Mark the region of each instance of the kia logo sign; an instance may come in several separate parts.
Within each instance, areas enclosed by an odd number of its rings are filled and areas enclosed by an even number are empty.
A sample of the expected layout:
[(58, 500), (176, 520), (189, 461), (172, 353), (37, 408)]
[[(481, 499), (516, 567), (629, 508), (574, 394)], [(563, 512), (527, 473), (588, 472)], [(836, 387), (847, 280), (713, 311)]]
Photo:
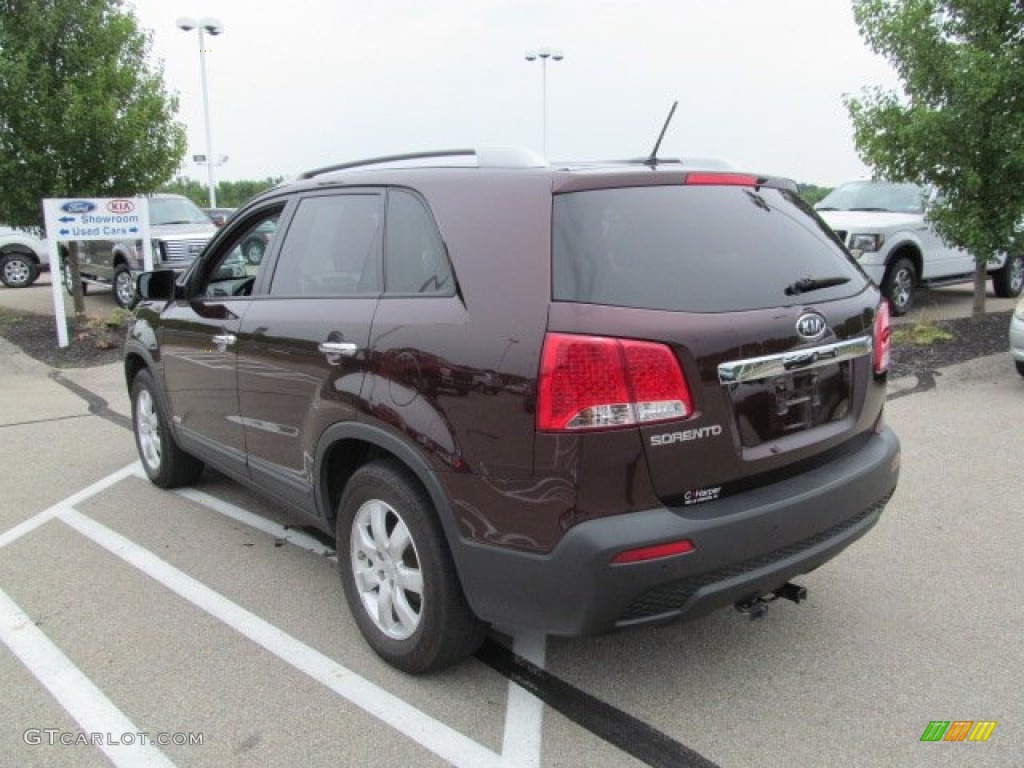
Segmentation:
[(827, 328), (827, 325), (824, 317), (818, 313), (814, 312), (808, 312), (801, 315), (796, 322), (796, 330), (799, 336), (804, 340), (813, 341), (817, 340), (824, 336)]
[(132, 212), (136, 206), (131, 200), (121, 199), (116, 199), (108, 202), (106, 206), (108, 211), (115, 214), (126, 214)]
[(88, 213), (95, 210), (96, 206), (91, 202), (83, 200), (75, 200), (64, 203), (61, 207), (61, 210), (70, 214), (81, 214)]

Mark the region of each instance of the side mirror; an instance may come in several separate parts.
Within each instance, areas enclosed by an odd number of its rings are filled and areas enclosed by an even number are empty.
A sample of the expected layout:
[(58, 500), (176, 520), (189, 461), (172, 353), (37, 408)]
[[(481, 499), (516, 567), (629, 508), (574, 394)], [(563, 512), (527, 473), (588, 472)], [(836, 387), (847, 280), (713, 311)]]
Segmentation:
[(176, 273), (172, 270), (159, 270), (142, 273), (137, 280), (137, 292), (143, 301), (170, 301), (175, 298), (176, 288)]

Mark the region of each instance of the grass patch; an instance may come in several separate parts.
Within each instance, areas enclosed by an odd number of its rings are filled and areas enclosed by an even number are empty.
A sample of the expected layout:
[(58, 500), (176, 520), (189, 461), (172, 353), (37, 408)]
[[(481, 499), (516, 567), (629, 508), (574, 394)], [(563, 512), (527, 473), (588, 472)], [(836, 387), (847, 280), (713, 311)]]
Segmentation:
[(21, 322), (21, 316), (11, 312), (5, 308), (0, 308), (0, 330), (13, 328)]
[(892, 340), (894, 344), (908, 344), (924, 346), (950, 341), (955, 338), (952, 333), (940, 327), (934, 321), (922, 321), (910, 325), (892, 329)]

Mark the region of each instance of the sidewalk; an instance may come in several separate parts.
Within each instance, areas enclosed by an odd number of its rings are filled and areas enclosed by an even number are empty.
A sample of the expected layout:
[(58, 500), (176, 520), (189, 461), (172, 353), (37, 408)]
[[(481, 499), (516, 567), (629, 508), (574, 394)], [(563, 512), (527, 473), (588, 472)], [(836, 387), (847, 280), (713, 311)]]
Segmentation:
[(120, 423), (130, 423), (130, 400), (125, 387), (122, 367), (116, 363), (100, 367), (56, 370), (32, 358), (0, 336), (0, 390), (5, 394), (0, 400), (0, 427), (79, 417), (109, 411), (117, 416)]

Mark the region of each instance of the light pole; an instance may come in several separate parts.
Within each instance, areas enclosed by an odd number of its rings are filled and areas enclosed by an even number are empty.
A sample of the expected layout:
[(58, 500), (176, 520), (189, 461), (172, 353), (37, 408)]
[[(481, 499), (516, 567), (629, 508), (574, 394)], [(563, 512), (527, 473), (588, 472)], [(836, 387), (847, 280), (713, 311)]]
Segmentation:
[(198, 34), (203, 105), (206, 140), (206, 160), (208, 179), (209, 204), (211, 208), (217, 207), (216, 198), (214, 172), (215, 160), (213, 152), (213, 143), (210, 125), (210, 116), (205, 57), (204, 32), (214, 36), (223, 33), (224, 27), (219, 20), (207, 17), (197, 19), (186, 17), (180, 17), (176, 22), (178, 28), (187, 32), (197, 28)]
[(547, 118), (547, 102), (546, 69), (547, 62), (549, 58), (554, 61), (561, 61), (564, 57), (562, 51), (558, 50), (552, 50), (546, 47), (542, 47), (536, 51), (527, 51), (525, 57), (527, 61), (541, 60), (542, 78), (542, 95), (543, 155), (547, 158), (547, 141), (548, 137)]

